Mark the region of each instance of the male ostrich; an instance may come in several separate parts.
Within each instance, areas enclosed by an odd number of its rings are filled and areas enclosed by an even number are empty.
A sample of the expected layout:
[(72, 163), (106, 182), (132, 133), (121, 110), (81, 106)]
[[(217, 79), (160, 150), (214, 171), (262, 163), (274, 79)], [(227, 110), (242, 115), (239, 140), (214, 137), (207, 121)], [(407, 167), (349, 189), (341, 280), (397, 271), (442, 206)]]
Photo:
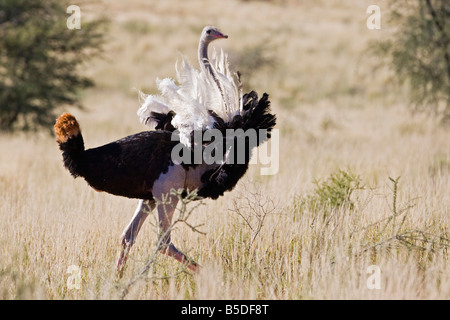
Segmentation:
[[(276, 120), (275, 115), (270, 113), (270, 104), (266, 92), (259, 100), (255, 91), (241, 96), (240, 89), (229, 71), (227, 58), (223, 53), (216, 55), (210, 60), (207, 54), (209, 42), (226, 37), (215, 27), (208, 26), (203, 29), (199, 44), (199, 54), (200, 70), (194, 70), (183, 57), (182, 70), (177, 70), (178, 85), (171, 79), (157, 80), (161, 96), (143, 95), (146, 99), (138, 112), (141, 121), (154, 129), (132, 135), (100, 147), (85, 150), (80, 127), (75, 117), (67, 113), (61, 115), (54, 126), (58, 145), (62, 152), (64, 165), (75, 178), (81, 176), (97, 191), (103, 191), (124, 197), (141, 199), (132, 219), (122, 234), (122, 249), (116, 266), (121, 276), (129, 252), (143, 223), (151, 210), (157, 207), (159, 224), (163, 243), (161, 251), (184, 264), (193, 271), (198, 270), (198, 265), (175, 247), (171, 242), (170, 229), (173, 214), (179, 199), (173, 194), (163, 203), (155, 200), (161, 200), (170, 193), (171, 189), (198, 190), (199, 197), (216, 199), (226, 191), (231, 191), (247, 170), (252, 149), (268, 138)], [(197, 142), (193, 140), (195, 131), (205, 132), (214, 128), (225, 134), (227, 129), (266, 130), (267, 134), (263, 139), (258, 136), (256, 144), (250, 145), (246, 142), (247, 150), (236, 150), (245, 153), (243, 164), (228, 158), (230, 149), (225, 150), (224, 160), (219, 163), (180, 163), (172, 158), (171, 154), (174, 147), (181, 142), (191, 151)], [(199, 141), (203, 148), (210, 142)], [(180, 142), (174, 139), (174, 133), (178, 133)], [(234, 158), (238, 156), (237, 152), (233, 152)]]

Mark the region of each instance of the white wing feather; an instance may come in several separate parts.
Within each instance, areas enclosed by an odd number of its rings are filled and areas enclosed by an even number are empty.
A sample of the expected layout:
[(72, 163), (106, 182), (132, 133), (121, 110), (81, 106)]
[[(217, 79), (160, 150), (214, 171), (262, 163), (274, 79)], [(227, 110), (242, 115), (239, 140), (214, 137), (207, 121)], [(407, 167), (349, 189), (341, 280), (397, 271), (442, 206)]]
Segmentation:
[(210, 109), (225, 121), (229, 121), (237, 114), (242, 113), (242, 96), (229, 69), (227, 55), (221, 50), (220, 54), (213, 53), (210, 62), (214, 74), (219, 83), (220, 89), (213, 76), (204, 68), (197, 70), (190, 65), (186, 58), (182, 56), (181, 68), (178, 68), (178, 62), (175, 67), (177, 84), (170, 78), (156, 81), (160, 95), (147, 95), (140, 92), (143, 102), (137, 113), (142, 123), (154, 129), (157, 123), (150, 118), (151, 112), (167, 113), (172, 109), (176, 114), (171, 123), (174, 127), (180, 131), (180, 141), (187, 146), (190, 146), (190, 135), (192, 131), (212, 128), (214, 124), (214, 118), (208, 114)]

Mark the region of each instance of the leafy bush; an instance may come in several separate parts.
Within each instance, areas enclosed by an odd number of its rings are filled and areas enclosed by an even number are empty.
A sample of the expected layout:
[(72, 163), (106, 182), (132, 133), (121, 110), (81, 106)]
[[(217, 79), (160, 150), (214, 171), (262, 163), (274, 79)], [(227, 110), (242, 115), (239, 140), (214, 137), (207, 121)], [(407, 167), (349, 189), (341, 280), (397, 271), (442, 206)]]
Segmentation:
[(371, 43), (369, 51), (386, 59), (387, 64), (395, 70), (396, 79), (400, 84), (407, 83), (410, 90), (410, 103), (417, 110), (426, 110), (442, 116), (446, 120), (450, 120), (450, 6), (447, 0), (427, 0), (403, 1), (397, 0), (390, 2), (391, 9), (386, 17), (390, 24), (398, 27), (393, 37)]
[(70, 3), (64, 1), (52, 0), (0, 0), (0, 131), (24, 130), (37, 129), (43, 127), (50, 128), (56, 117), (55, 109), (64, 104), (73, 104), (77, 102), (77, 94), (79, 90), (94, 85), (90, 79), (79, 74), (78, 65), (98, 52), (103, 39), (102, 27), (106, 20), (100, 19), (89, 22), (81, 20), (81, 29), (68, 29), (66, 20), (71, 16), (65, 12)]
[(316, 206), (334, 208), (345, 206), (349, 208), (353, 208), (354, 204), (351, 198), (352, 193), (356, 190), (363, 188), (360, 177), (353, 173), (339, 169), (337, 172), (331, 174), (327, 180), (321, 182), (316, 180), (315, 183), (316, 187), (313, 194), (309, 196), (309, 201)]
[(332, 174), (324, 181), (314, 180), (315, 188), (309, 195), (297, 197), (295, 198), (293, 212), (297, 213), (294, 217), (294, 219), (298, 219), (296, 215), (303, 212), (306, 210), (311, 210), (314, 212), (322, 212), (324, 217), (325, 217), (334, 210), (344, 207), (349, 209), (353, 209), (355, 205), (352, 199), (352, 194), (357, 190), (361, 190), (365, 188), (359, 175), (353, 173), (351, 172), (340, 169)]

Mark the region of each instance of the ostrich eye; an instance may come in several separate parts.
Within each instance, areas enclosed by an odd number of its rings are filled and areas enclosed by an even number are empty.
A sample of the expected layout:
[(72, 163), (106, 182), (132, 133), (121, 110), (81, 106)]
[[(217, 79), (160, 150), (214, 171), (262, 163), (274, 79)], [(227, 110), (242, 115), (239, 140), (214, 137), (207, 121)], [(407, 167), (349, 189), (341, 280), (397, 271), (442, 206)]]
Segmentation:
[(209, 34), (213, 31), (210, 29), (205, 32), (208, 34)]

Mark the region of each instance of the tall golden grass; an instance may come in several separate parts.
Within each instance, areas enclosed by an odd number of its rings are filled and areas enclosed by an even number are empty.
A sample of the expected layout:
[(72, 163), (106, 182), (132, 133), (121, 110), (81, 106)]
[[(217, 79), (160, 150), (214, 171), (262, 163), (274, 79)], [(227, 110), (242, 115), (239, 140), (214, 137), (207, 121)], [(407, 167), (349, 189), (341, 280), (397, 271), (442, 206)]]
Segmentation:
[[(11, 299), (331, 299), (450, 299), (450, 268), (448, 263), (450, 195), (450, 132), (433, 118), (409, 112), (404, 91), (389, 85), (389, 72), (372, 74), (364, 50), (368, 41), (389, 35), (394, 26), (382, 24), (382, 30), (368, 30), (366, 25), (368, 1), (172, 1), (168, 2), (137, 0), (124, 2), (117, 0), (92, 4), (81, 3), (82, 18), (104, 13), (111, 21), (104, 57), (88, 64), (85, 71), (97, 81), (97, 87), (84, 93), (82, 99), (86, 112), (66, 107), (79, 119), (87, 147), (94, 147), (145, 129), (137, 119), (138, 98), (133, 88), (155, 93), (155, 77), (174, 76), (174, 64), (181, 52), (195, 62), (199, 32), (205, 24), (218, 25), (230, 38), (214, 44), (232, 55), (266, 40), (266, 53), (275, 58), (275, 65), (256, 71), (250, 81), (256, 90), (269, 92), (280, 132), (280, 171), (274, 176), (260, 176), (258, 165), (252, 166), (235, 190), (216, 201), (206, 200), (190, 218), (206, 235), (199, 234), (182, 224), (176, 226), (172, 236), (175, 244), (203, 266), (198, 274), (189, 273), (173, 259), (159, 254), (146, 275), (128, 286), (151, 257), (157, 238), (154, 218), (146, 222), (134, 246), (123, 279), (116, 278), (115, 265), (120, 244), (119, 236), (133, 214), (137, 201), (95, 192), (81, 179), (74, 180), (62, 165), (61, 156), (53, 137), (44, 134), (34, 135), (13, 134), (0, 136), (0, 299)], [(331, 206), (318, 196), (317, 187), (340, 169), (359, 175), (362, 183), (351, 195), (352, 206)], [(379, 272), (379, 289), (371, 286), (373, 264)], [(73, 286), (72, 279), (80, 275), (79, 286)]]

